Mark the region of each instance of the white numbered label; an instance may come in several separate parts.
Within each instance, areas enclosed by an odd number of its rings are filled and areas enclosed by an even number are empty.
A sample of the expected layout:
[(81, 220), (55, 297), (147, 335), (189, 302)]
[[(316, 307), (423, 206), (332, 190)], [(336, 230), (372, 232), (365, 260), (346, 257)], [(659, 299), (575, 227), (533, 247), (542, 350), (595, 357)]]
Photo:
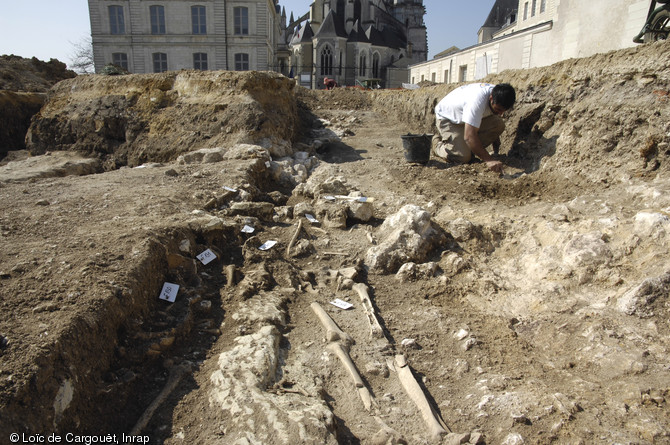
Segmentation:
[(277, 244), (277, 241), (273, 240), (268, 240), (270, 241), (267, 241), (259, 247), (259, 250), (263, 250), (263, 251), (271, 249), (273, 246)]
[(207, 249), (196, 257), (197, 259), (201, 261), (203, 265), (206, 265), (218, 257), (209, 249)]
[(342, 309), (349, 309), (353, 307), (353, 304), (351, 304), (347, 302), (340, 299), (336, 299), (330, 302), (330, 304)]
[(179, 288), (179, 285), (171, 283), (165, 282), (160, 295), (159, 298), (167, 301), (171, 303), (175, 301)]

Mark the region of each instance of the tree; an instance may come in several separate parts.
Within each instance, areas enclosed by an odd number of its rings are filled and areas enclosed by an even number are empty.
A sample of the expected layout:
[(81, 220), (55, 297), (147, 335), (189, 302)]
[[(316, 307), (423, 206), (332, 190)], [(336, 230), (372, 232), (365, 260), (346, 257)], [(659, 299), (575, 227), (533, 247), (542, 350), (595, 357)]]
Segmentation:
[(71, 61), (70, 67), (79, 74), (91, 74), (95, 72), (94, 64), (92, 38), (89, 36), (85, 36), (77, 43), (70, 42), (73, 47), (74, 53), (70, 55)]

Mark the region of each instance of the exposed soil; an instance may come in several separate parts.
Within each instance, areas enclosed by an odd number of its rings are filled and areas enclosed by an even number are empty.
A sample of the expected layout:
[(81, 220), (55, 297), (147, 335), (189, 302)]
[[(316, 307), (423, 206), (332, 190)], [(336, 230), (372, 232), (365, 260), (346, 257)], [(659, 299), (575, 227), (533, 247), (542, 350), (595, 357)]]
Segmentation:
[[(11, 433), (25, 434), (22, 438), (74, 435), (140, 435), (153, 444), (337, 443), (670, 444), (670, 266), (670, 169), (670, 44), (661, 42), (533, 70), (505, 72), (485, 80), (515, 84), (519, 102), (508, 117), (500, 158), (507, 165), (503, 176), (488, 171), (482, 162), (453, 167), (436, 158), (422, 164), (406, 161), (401, 135), (432, 132), (432, 106), (455, 85), (426, 86), (416, 91), (307, 90), (288, 87), (289, 80), (265, 73), (188, 73), (140, 76), (83, 76), (58, 83), (30, 129), (27, 151), (11, 151), (0, 167), (0, 443), (9, 443)], [(311, 306), (316, 301), (353, 341), (348, 352), (362, 379), (357, 385), (338, 357), (337, 344)], [(404, 389), (398, 357), (403, 355), (434, 416), (432, 421)], [(422, 215), (427, 212), (430, 224), (413, 220), (400, 232), (388, 225), (398, 215)], [(358, 290), (366, 288), (382, 331), (377, 334)], [(174, 304), (158, 298), (165, 282), (180, 285)], [(379, 250), (394, 244), (393, 258), (379, 263)], [(206, 265), (195, 257), (208, 249), (217, 257)], [(330, 304), (336, 297), (354, 306), (345, 310)], [(267, 251), (257, 248), (270, 239), (278, 242)], [(354, 197), (374, 198), (361, 204)]]

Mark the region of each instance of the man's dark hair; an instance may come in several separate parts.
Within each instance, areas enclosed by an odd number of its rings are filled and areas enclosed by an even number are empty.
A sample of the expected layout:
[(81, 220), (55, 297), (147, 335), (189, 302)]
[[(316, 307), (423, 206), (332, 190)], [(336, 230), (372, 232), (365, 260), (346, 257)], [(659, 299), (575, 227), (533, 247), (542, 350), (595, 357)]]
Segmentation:
[(501, 83), (494, 87), (491, 94), (493, 103), (501, 106), (508, 110), (512, 108), (516, 100), (516, 95), (515, 90), (510, 84), (506, 83)]

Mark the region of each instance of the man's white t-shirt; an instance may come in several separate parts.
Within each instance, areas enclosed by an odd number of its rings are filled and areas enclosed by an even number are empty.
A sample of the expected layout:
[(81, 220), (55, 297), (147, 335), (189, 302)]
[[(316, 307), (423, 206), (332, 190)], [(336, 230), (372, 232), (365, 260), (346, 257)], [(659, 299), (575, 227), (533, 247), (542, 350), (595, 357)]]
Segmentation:
[(435, 108), (435, 114), (438, 119), (447, 119), (455, 124), (459, 124), (466, 123), (476, 128), (480, 127), (482, 119), (493, 114), (489, 102), (489, 98), (495, 85), (484, 83), (477, 83), (462, 86), (452, 91), (439, 102)]

